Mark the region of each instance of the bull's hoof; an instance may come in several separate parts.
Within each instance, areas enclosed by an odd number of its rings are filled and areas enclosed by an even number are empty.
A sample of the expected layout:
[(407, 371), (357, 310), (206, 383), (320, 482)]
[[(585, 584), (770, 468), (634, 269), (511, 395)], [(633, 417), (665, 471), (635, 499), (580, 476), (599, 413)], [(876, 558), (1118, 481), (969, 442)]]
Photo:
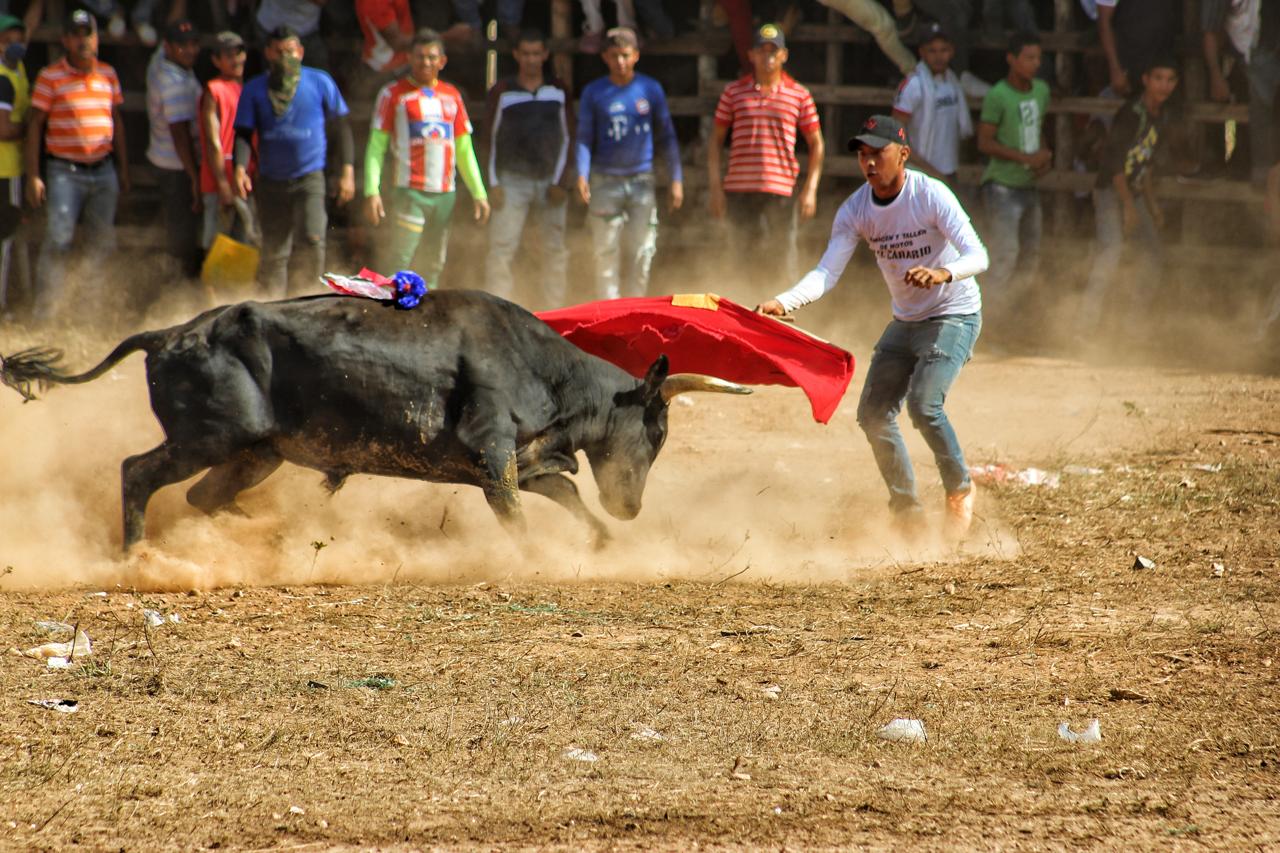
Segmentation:
[(612, 537), (606, 528), (601, 528), (594, 530), (589, 540), (589, 544), (592, 550), (598, 552), (603, 550), (612, 542)]

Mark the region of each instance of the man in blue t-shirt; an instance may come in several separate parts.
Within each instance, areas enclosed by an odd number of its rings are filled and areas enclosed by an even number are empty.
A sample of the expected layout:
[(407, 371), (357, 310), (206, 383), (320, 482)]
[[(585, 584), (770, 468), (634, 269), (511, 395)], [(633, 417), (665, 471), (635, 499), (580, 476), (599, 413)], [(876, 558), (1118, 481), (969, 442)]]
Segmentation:
[[(347, 118), (348, 107), (329, 73), (301, 65), (304, 51), (298, 34), (284, 25), (270, 32), (264, 52), (270, 71), (245, 82), (235, 117), (234, 175), (236, 192), (244, 199), (255, 187), (247, 172), (256, 141), (257, 167), (256, 196), (263, 233), (258, 279), (271, 296), (280, 298), (315, 285), (324, 269), (326, 220), (324, 171), (328, 149), (328, 123), (332, 123), (338, 145), (341, 170), (335, 201), (344, 206), (354, 195), (354, 142)], [(295, 238), (306, 247), (306, 255), (293, 276), (289, 276), (289, 262)]]
[(600, 298), (646, 295), (651, 263), (656, 249), (657, 217), (653, 170), (655, 136), (662, 150), (670, 172), (670, 209), (678, 209), (684, 200), (679, 148), (663, 89), (655, 79), (634, 71), (639, 55), (635, 32), (625, 26), (608, 30), (602, 56), (610, 75), (590, 82), (581, 95), (576, 142), (577, 183), (580, 196), (589, 207)]

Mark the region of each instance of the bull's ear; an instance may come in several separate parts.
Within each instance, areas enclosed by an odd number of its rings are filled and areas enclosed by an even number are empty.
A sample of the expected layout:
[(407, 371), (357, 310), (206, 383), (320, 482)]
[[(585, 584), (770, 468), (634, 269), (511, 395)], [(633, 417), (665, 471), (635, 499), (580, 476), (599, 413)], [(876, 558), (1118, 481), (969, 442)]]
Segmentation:
[(643, 393), (646, 405), (660, 395), (662, 387), (669, 373), (669, 361), (666, 355), (662, 354), (655, 361), (647, 371), (643, 384)]

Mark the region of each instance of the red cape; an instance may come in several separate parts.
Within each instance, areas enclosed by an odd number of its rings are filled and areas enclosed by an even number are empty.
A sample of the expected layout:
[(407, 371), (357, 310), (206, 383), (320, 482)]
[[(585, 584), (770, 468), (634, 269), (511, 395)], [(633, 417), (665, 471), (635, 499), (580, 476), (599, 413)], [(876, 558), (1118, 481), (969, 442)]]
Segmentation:
[(580, 348), (621, 367), (639, 379), (661, 353), (668, 355), (672, 373), (700, 373), (747, 385), (773, 384), (801, 388), (810, 400), (814, 419), (825, 424), (832, 417), (854, 374), (854, 357), (848, 352), (769, 317), (754, 312), (714, 294), (689, 295), (605, 300), (539, 313), (538, 317)]

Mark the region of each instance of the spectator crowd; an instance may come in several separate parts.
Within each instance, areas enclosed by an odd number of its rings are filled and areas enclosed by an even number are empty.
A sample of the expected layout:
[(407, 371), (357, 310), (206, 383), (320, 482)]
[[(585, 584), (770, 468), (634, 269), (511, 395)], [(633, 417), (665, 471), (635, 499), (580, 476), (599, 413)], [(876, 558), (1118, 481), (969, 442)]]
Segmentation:
[[(60, 23), (59, 57), (29, 78), (25, 50), (43, 16), (44, 0), (31, 0), (20, 19), (0, 4), (0, 321), (56, 322), (66, 309), (72, 281), (82, 291), (105, 287), (103, 275), (76, 275), (73, 253), (87, 271), (105, 269), (115, 249), (116, 207), (131, 185), (122, 87), (114, 67), (99, 57), (100, 28), (155, 48), (146, 65), (147, 161), (155, 178), (164, 263), (176, 280), (195, 279), (219, 235), (257, 248), (260, 293), (271, 298), (311, 291), (325, 268), (329, 219), (336, 211), (368, 235), (356, 258), (385, 274), (412, 267), (433, 287), (446, 269), (458, 183), (468, 190), (468, 215), (487, 232), (483, 287), (535, 307), (564, 304), (571, 271), (567, 240), (573, 203), (585, 206), (598, 299), (647, 294), (661, 220), (686, 204), (683, 151), (699, 150), (706, 173), (705, 210), (726, 223), (732, 259), (750, 259), (752, 276), (774, 283), (796, 281), (798, 223), (815, 217), (826, 152), (819, 110), (808, 88), (789, 73), (788, 34), (813, 3), (720, 0), (715, 11), (730, 32), (740, 76), (722, 91), (700, 146), (681, 145), (663, 83), (636, 69), (645, 45), (672, 38), (685, 23), (661, 0), (581, 0), (580, 51), (600, 56), (599, 76), (576, 89), (553, 73), (548, 38), (529, 22), (522, 0), (452, 0), (446, 21), (437, 2), (355, 0), (351, 11), (364, 39), (359, 64), (335, 69), (320, 23), (326, 0), (227, 1), (218, 19), (231, 28), (203, 33), (186, 15), (185, 0), (78, 0)], [(989, 323), (1014, 316), (1061, 277), (1041, 269), (1044, 220), (1040, 182), (1055, 164), (1046, 121), (1058, 91), (1053, 64), (1045, 61), (1033, 0), (819, 0), (869, 33), (889, 78), (901, 80), (890, 108), (913, 142), (908, 166), (948, 184), (973, 218), (991, 261), (980, 282)], [(1129, 313), (1149, 312), (1164, 268), (1164, 211), (1153, 180), (1158, 168), (1191, 175), (1205, 161), (1177, 154), (1203, 145), (1199, 127), (1184, 120), (1181, 5), (1164, 0), (1080, 0), (1081, 12), (1093, 21), (1103, 62), (1085, 94), (1116, 98), (1114, 114), (1080, 131), (1080, 166), (1097, 174), (1091, 196), (1095, 236), (1076, 320), (1086, 335)], [(1211, 101), (1249, 103), (1246, 179), (1263, 188), (1280, 223), (1280, 168), (1276, 168), (1275, 99), (1280, 83), (1280, 7), (1260, 0), (1200, 0), (1198, 21)], [(478, 65), (488, 17), (511, 50), (474, 123), (463, 88), (449, 82), (451, 54), (468, 68)], [(1005, 46), (998, 75), (978, 66), (976, 39)], [(537, 282), (517, 264), (522, 245), (538, 247)], [(976, 156), (986, 163), (975, 188), (960, 179), (962, 167)], [(23, 232), (42, 219), (42, 238), (33, 264)], [(1280, 321), (1279, 287), (1260, 328), (1272, 334)]]

